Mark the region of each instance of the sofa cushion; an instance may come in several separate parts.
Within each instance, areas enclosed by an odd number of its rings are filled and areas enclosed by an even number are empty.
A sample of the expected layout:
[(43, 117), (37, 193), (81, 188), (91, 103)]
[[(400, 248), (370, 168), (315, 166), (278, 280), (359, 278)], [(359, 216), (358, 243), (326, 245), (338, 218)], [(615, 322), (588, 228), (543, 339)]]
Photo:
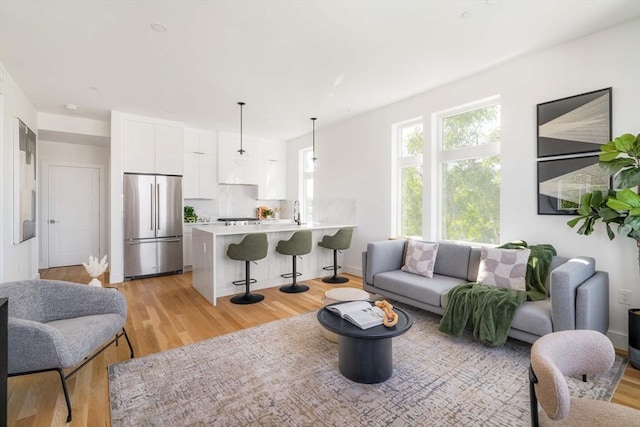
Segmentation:
[(374, 278), (374, 284), (377, 288), (402, 295), (412, 299), (438, 307), (441, 305), (441, 295), (456, 286), (466, 282), (458, 278), (456, 278), (434, 274), (433, 278), (428, 278), (405, 272), (400, 270), (378, 273)]
[(512, 328), (517, 329), (541, 336), (553, 332), (553, 326), (551, 320), (551, 299), (547, 299), (536, 301), (525, 301), (517, 310), (511, 325)]
[(401, 270), (411, 273), (431, 278), (433, 277), (433, 271), (438, 249), (438, 243), (427, 243), (413, 240), (409, 240), (407, 244), (407, 248), (404, 263)]
[(468, 273), (471, 247), (467, 245), (458, 244), (447, 242), (439, 242), (438, 253), (434, 268), (434, 274), (459, 278), (466, 281)]
[(531, 251), (528, 249), (508, 249), (492, 248), (482, 247), (481, 254), (480, 264), (477, 281), (481, 284), (511, 289), (526, 291), (526, 283), (525, 279), (528, 259)]

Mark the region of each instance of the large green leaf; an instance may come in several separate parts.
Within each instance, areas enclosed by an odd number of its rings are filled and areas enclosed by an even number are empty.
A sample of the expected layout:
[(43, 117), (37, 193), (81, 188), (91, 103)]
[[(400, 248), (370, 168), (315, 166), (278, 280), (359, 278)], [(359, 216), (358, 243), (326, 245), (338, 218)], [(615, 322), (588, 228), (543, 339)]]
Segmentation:
[(623, 170), (618, 174), (614, 176), (614, 187), (620, 189), (625, 189), (637, 187), (640, 183), (640, 169), (634, 167), (629, 169)]
[(607, 234), (609, 239), (612, 240), (615, 238), (615, 234), (611, 228), (609, 224), (606, 224), (606, 228)]
[(617, 199), (609, 199), (607, 202), (607, 206), (617, 211), (627, 211), (633, 208), (632, 207), (632, 206), (628, 204)]
[(601, 152), (599, 155), (599, 160), (602, 162), (609, 162), (617, 158), (621, 153), (617, 151), (612, 151), (610, 152)]
[(572, 228), (580, 222), (584, 217), (580, 216), (582, 217), (577, 217), (571, 220), (567, 221), (567, 225)]
[(640, 207), (640, 196), (633, 191), (626, 187), (625, 189), (618, 191), (615, 198), (620, 201), (629, 205), (634, 208)]
[(615, 138), (614, 141), (616, 149), (619, 151), (628, 153), (632, 151), (636, 138), (633, 134), (624, 134)]
[(599, 165), (604, 171), (610, 175), (612, 175), (616, 173), (623, 168), (636, 166), (636, 162), (633, 158), (627, 157), (615, 158), (612, 160), (602, 160), (602, 156), (600, 156), (600, 161)]
[(608, 207), (605, 207), (599, 210), (598, 209), (598, 214), (603, 220), (604, 221), (611, 221), (619, 217), (620, 215), (617, 211)]

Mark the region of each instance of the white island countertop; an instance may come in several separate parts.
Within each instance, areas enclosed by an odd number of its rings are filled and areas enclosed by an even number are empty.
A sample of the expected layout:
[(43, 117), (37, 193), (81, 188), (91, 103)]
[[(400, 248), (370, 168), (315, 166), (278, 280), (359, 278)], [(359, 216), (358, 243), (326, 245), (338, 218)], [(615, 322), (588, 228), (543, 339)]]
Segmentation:
[(283, 232), (305, 230), (318, 230), (337, 229), (349, 227), (355, 227), (355, 224), (334, 224), (312, 223), (304, 223), (300, 225), (293, 223), (260, 223), (262, 224), (238, 225), (227, 226), (225, 225), (210, 225), (196, 226), (197, 229), (206, 232), (211, 233), (218, 236), (261, 233)]
[(276, 248), (280, 240), (289, 240), (295, 231), (308, 230), (312, 232), (312, 251), (302, 257), (298, 264), (299, 281), (325, 276), (329, 274), (323, 268), (332, 265), (333, 251), (318, 246), (324, 235), (334, 235), (340, 228), (355, 227), (355, 224), (344, 223), (304, 223), (300, 225), (289, 222), (268, 222), (264, 223), (247, 225), (203, 225), (193, 227), (192, 251), (193, 255), (193, 287), (215, 306), (217, 298), (244, 292), (244, 286), (234, 286), (232, 282), (245, 278), (245, 263), (228, 258), (226, 254), (229, 244), (238, 243), (248, 234), (267, 233), (268, 250), (267, 257), (251, 265), (251, 277), (256, 279), (257, 283), (251, 285), (251, 290), (290, 284), (291, 278), (282, 278), (282, 274), (291, 273), (292, 256), (277, 253)]

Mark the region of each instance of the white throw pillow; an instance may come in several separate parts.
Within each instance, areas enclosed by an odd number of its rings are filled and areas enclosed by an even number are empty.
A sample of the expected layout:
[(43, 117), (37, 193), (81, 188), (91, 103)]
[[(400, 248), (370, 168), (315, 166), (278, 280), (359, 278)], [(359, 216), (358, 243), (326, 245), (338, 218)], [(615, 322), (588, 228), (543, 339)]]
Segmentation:
[(438, 243), (428, 243), (412, 240), (408, 240), (404, 264), (401, 270), (411, 273), (431, 278), (433, 277), (433, 273), (436, 257), (437, 255)]
[(510, 249), (490, 248), (482, 247), (481, 252), (480, 265), (477, 280), (481, 284), (526, 291), (526, 273), (527, 265), (530, 254), (530, 249)]

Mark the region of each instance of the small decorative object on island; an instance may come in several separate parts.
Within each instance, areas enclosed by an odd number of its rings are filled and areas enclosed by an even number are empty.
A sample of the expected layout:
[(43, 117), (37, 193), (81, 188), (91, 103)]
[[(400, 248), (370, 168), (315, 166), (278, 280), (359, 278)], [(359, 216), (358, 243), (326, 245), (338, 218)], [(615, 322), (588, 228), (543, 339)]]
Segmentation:
[(97, 278), (105, 272), (108, 266), (107, 259), (107, 254), (98, 262), (97, 257), (89, 256), (89, 263), (82, 263), (88, 273), (93, 279), (89, 282), (88, 286), (94, 286), (101, 287), (102, 285), (101, 281)]
[[(640, 195), (636, 194), (640, 191), (640, 135), (624, 134), (601, 146), (599, 157), (600, 167), (613, 177), (613, 188), (620, 190), (610, 190), (605, 194), (601, 191), (595, 191), (582, 195), (581, 204), (577, 212), (580, 216), (567, 222), (568, 226), (573, 227), (582, 222), (577, 232), (587, 236), (593, 232), (595, 223), (599, 220), (605, 224), (608, 237), (611, 241), (616, 237), (611, 228), (611, 224), (617, 224), (617, 230), (619, 234), (635, 239), (638, 250), (638, 261), (640, 269)], [(636, 369), (640, 369), (640, 308), (631, 308), (629, 312), (628, 324), (629, 328), (629, 343), (628, 348), (631, 365)], [(631, 188), (636, 188), (635, 192)]]
[(383, 320), (383, 325), (386, 327), (390, 327), (395, 326), (398, 322), (398, 314), (393, 311), (393, 305), (389, 303), (389, 302), (385, 300), (377, 301), (376, 300), (375, 305), (380, 308), (385, 312), (385, 317)]

